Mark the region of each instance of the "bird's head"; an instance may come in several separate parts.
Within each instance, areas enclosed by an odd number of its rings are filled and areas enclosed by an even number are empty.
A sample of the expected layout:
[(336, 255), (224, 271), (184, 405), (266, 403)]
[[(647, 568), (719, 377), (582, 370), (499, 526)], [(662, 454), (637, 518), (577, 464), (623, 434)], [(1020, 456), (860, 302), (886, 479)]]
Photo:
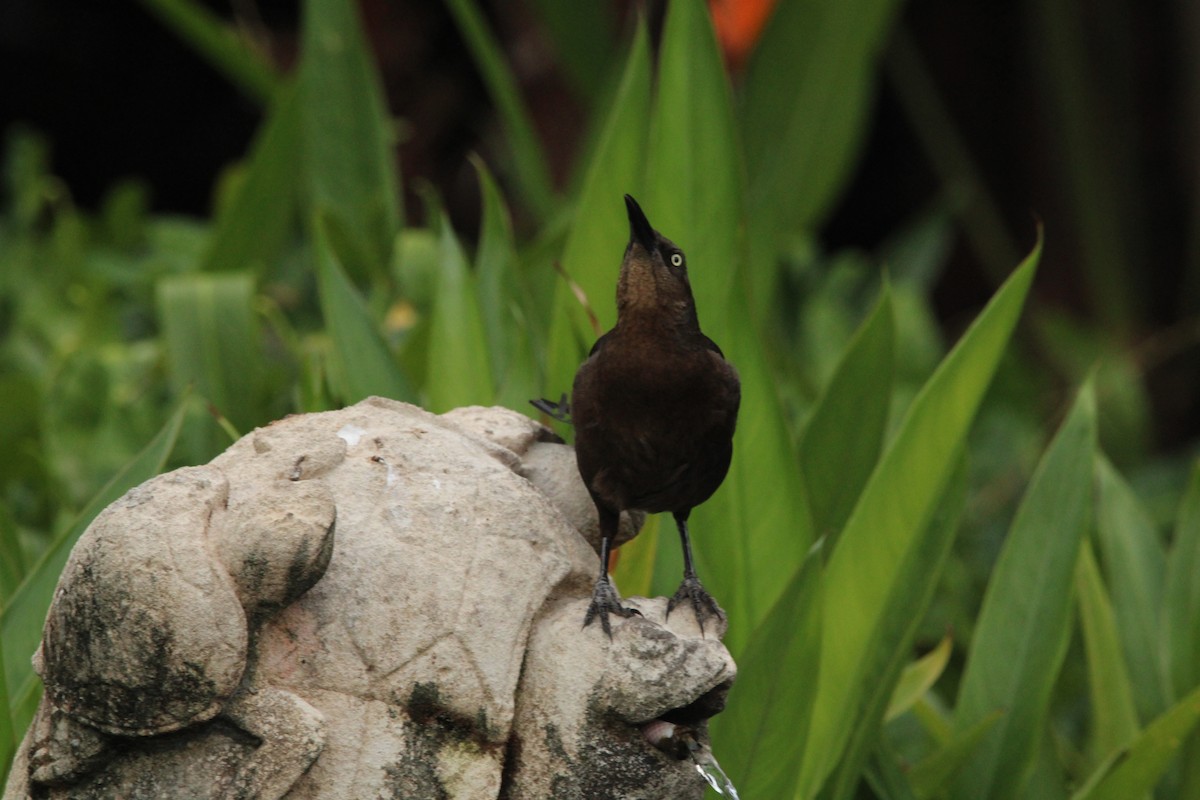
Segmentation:
[(618, 315), (646, 312), (695, 321), (695, 308), (686, 267), (686, 258), (680, 248), (653, 228), (635, 199), (629, 195), (624, 195), (630, 224), (630, 239), (624, 254), (617, 291)]

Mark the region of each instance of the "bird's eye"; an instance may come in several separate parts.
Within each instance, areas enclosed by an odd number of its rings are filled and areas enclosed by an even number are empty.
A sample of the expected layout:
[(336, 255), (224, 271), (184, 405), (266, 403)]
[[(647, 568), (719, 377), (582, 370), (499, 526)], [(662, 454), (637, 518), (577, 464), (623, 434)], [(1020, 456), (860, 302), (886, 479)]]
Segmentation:
[(684, 261), (682, 254), (678, 253), (673, 253), (670, 258), (671, 264), (676, 267), (682, 266)]

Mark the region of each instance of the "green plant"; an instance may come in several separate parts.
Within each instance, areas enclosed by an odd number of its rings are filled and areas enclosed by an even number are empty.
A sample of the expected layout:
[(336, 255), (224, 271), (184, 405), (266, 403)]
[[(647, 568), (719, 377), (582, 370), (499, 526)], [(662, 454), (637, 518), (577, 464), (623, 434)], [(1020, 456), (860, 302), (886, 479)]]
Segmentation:
[[(1193, 474), (1166, 546), (1142, 501), (1097, 445), (1105, 364), (1082, 387), (1049, 444), (1044, 413), (1025, 386), (1045, 386), (1045, 369), (1011, 342), (1036, 275), (1040, 245), (1014, 271), (951, 349), (943, 344), (928, 300), (951, 224), (939, 209), (919, 217), (880, 253), (824, 252), (817, 234), (857, 155), (881, 51), (898, 3), (781, 1), (739, 86), (731, 86), (702, 2), (673, 0), (656, 55), (640, 22), (615, 54), (595, 47), (573, 51), (575, 75), (616, 74), (611, 88), (593, 84), (593, 142), (571, 191), (556, 196), (514, 80), (473, 4), (449, 1), (498, 106), (513, 160), (476, 166), (484, 208), (473, 254), (428, 194), (425, 227), (408, 225), (391, 159), (392, 126), (353, 6), (344, 0), (306, 0), (302, 63), (292, 75), (278, 75), (187, 0), (144, 0), (268, 109), (249, 156), (223, 181), (211, 222), (150, 216), (138, 186), (116, 187), (97, 216), (81, 214), (46, 168), (42, 143), (26, 133), (9, 137), (7, 206), (0, 221), (0, 362), (11, 456), (0, 468), (0, 657), (0, 763), (7, 764), (39, 698), (29, 658), (65, 554), (94, 514), (123, 491), (166, 467), (209, 460), (235, 436), (288, 412), (321, 410), (379, 393), (443, 411), (457, 405), (499, 403), (532, 413), (525, 400), (564, 391), (596, 331), (612, 323), (615, 272), (626, 234), (621, 194), (637, 194), (658, 228), (686, 248), (703, 325), (742, 373), (744, 399), (732, 470), (721, 491), (692, 515), (702, 578), (731, 616), (727, 643), (743, 669), (728, 710), (712, 723), (715, 752), (745, 797), (1078, 797), (1196, 796), (1200, 771), (1177, 752), (1200, 753), (1196, 619), (1200, 617), (1200, 471)], [(617, 578), (624, 594), (671, 592), (679, 571), (677, 547), (653, 520), (621, 557)], [(537, 230), (515, 233), (501, 185), (511, 186)], [(565, 41), (579, 35), (557, 16), (551, 26)], [(939, 628), (954, 620), (957, 659)], [(941, 640), (933, 658), (916, 659), (918, 650)]]

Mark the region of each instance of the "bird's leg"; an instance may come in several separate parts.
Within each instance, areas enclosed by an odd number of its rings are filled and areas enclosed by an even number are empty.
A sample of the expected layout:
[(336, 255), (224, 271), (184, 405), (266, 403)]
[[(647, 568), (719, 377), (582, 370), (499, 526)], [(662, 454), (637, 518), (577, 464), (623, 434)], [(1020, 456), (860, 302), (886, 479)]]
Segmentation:
[(717, 603), (701, 584), (695, 572), (687, 525), (688, 512), (673, 514), (680, 535), (684, 558), (684, 574), (682, 582), (676, 592), (668, 602), (667, 618), (675, 607), (686, 600), (692, 606), (703, 635), (705, 620), (711, 617), (724, 620), (726, 615)]
[(611, 544), (616, 535), (620, 513), (596, 504), (599, 512), (601, 535), (600, 572), (594, 587), (592, 599), (585, 616), (583, 627), (587, 627), (594, 619), (599, 618), (603, 631), (611, 640), (612, 634), (608, 616), (611, 612), (622, 617), (629, 617), (639, 612), (622, 606), (620, 597), (608, 577), (608, 566)]

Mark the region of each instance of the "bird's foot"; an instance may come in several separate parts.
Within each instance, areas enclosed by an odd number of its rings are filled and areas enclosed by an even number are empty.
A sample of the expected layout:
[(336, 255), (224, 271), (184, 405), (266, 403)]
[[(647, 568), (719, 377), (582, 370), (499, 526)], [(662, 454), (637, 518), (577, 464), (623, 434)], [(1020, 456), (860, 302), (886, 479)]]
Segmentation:
[(623, 606), (620, 598), (610, 580), (606, 576), (597, 580), (594, 589), (592, 599), (585, 616), (583, 628), (589, 625), (598, 617), (604, 632), (611, 640), (612, 636), (611, 628), (608, 616), (610, 613), (625, 618), (641, 614), (637, 610)]
[(704, 588), (696, 576), (692, 575), (684, 578), (676, 592), (668, 602), (666, 615), (668, 619), (673, 609), (686, 601), (693, 610), (703, 636), (705, 621), (714, 618), (723, 623), (727, 620), (725, 613), (709, 593)]

